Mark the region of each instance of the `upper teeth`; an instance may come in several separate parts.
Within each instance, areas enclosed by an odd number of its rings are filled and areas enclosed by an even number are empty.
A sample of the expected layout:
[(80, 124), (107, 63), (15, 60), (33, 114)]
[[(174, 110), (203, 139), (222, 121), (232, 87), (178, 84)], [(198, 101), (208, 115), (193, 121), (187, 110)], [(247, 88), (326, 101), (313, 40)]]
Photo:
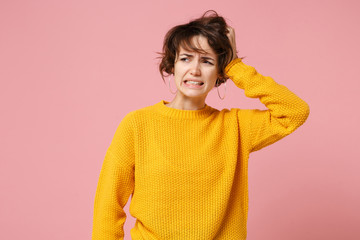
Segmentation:
[(189, 80), (187, 82), (191, 84), (195, 84), (200, 85), (202, 84), (202, 82), (198, 82)]

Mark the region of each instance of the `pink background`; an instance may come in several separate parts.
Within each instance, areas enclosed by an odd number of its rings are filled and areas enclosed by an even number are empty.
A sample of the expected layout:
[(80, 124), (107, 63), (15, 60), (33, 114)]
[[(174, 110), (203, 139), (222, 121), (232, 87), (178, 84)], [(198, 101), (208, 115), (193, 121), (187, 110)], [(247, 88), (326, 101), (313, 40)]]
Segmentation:
[[(161, 51), (163, 37), (169, 28), (200, 16), (205, 10), (215, 9), (235, 28), (239, 55), (246, 56), (244, 62), (255, 67), (261, 74), (270, 76), (293, 91), (309, 103), (311, 112), (307, 122), (295, 132), (283, 140), (251, 155), (249, 165), (249, 198), (248, 240), (279, 240), (360, 239), (360, 191), (359, 100), (360, 80), (358, 76), (360, 32), (359, 2), (347, 0), (291, 1), (286, 0), (226, 1), (148, 1), (54, 1), (40, 0), (34, 1), (2, 0), (0, 4), (0, 101), (1, 107), (0, 196), (0, 239), (34, 239), (38, 240), (91, 239), (93, 204), (97, 182), (105, 152), (121, 119), (130, 111), (165, 100), (171, 100), (173, 96), (161, 79), (157, 67), (157, 52)], [(257, 99), (249, 99), (230, 80), (225, 100), (221, 101), (214, 90), (209, 95), (206, 103), (219, 109), (235, 107), (265, 109)], [(130, 215), (125, 225), (126, 239), (130, 239), (129, 232), (135, 221)]]

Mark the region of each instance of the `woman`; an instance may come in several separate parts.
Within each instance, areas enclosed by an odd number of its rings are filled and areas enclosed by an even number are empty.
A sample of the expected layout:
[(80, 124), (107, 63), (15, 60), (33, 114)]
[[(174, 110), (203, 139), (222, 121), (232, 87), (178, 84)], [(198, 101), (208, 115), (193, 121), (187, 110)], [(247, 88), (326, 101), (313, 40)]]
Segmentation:
[[(101, 172), (95, 199), (93, 231), (93, 239), (124, 239), (123, 225), (127, 216), (123, 209), (131, 194), (130, 212), (137, 220), (130, 232), (133, 239), (246, 239), (246, 228), (248, 208), (248, 193), (247, 170), (249, 154), (273, 143), (288, 135), (305, 122), (309, 114), (309, 105), (284, 86), (278, 84), (270, 77), (262, 76), (254, 68), (243, 63), (242, 59), (237, 57), (234, 30), (226, 24), (225, 20), (214, 12), (209, 16), (207, 11), (202, 17), (183, 25), (176, 26), (169, 31), (165, 38), (161, 63), (159, 68), (162, 75), (173, 75), (177, 91), (174, 99), (170, 102), (163, 100), (155, 104), (129, 113), (122, 120), (106, 153)], [(207, 95), (213, 88), (225, 83), (230, 78), (238, 88), (244, 89), (247, 97), (258, 98), (269, 110), (245, 110), (237, 108), (218, 110), (209, 106), (205, 102)]]

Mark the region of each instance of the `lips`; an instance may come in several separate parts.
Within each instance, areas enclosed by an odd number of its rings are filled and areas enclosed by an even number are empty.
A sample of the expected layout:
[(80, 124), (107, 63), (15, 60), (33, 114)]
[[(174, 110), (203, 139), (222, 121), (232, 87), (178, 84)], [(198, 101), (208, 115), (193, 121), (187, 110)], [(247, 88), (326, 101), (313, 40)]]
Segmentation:
[(187, 79), (183, 82), (191, 84), (191, 82), (201, 83), (199, 84), (200, 86), (204, 84), (204, 82), (199, 80), (189, 79)]

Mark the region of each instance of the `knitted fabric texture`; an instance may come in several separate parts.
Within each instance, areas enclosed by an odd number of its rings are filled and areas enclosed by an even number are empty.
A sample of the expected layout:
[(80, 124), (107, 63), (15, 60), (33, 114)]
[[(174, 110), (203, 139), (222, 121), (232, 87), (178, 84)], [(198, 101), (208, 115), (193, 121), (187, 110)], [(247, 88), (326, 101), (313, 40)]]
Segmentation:
[(259, 74), (254, 68), (243, 63), (241, 59), (236, 59), (227, 65), (225, 71), (236, 86), (244, 90), (247, 97), (259, 99), (269, 109), (265, 110), (232, 108), (219, 111), (207, 105), (201, 110), (181, 110), (168, 107), (163, 100), (153, 105), (128, 113), (120, 123), (105, 156), (99, 179), (95, 198), (92, 240), (112, 240), (124, 238), (123, 226), (126, 219), (126, 214), (123, 209), (131, 194), (130, 213), (137, 220), (130, 232), (132, 239), (159, 239), (164, 240), (205, 239), (246, 240), (247, 230), (248, 200), (248, 162), (249, 154), (273, 143), (290, 134), (305, 122), (309, 114), (309, 105), (284, 86), (277, 83), (270, 77)]

